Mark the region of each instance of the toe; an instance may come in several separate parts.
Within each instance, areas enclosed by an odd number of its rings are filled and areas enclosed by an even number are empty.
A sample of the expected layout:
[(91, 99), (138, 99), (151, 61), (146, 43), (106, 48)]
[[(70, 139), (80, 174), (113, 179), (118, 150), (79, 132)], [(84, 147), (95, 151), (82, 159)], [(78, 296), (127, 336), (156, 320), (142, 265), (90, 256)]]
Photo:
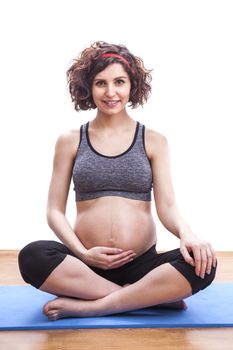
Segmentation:
[(50, 302), (49, 302), (45, 304), (43, 308), (43, 312), (46, 316), (47, 315), (50, 309)]
[(49, 320), (54, 321), (58, 319), (58, 313), (56, 312), (54, 312), (50, 314), (49, 313), (48, 318)]

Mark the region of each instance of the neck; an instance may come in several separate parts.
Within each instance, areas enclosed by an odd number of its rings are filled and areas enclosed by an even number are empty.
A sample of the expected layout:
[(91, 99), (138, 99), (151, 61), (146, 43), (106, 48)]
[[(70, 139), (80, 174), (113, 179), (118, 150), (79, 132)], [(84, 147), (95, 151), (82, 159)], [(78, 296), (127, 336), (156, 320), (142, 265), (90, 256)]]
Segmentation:
[(128, 115), (126, 111), (124, 111), (118, 114), (114, 115), (109, 115), (105, 114), (100, 111), (98, 111), (96, 116), (93, 120), (92, 122), (92, 126), (99, 127), (107, 129), (116, 129), (116, 128), (124, 126), (124, 127), (133, 123), (135, 123), (135, 121)]

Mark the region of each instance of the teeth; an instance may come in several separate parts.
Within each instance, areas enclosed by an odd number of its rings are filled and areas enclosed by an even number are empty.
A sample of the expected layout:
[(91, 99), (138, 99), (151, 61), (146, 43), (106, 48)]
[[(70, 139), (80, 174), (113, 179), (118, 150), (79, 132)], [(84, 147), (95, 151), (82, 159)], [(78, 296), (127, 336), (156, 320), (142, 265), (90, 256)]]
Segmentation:
[(114, 106), (119, 102), (117, 101), (105, 101), (105, 103), (109, 106)]

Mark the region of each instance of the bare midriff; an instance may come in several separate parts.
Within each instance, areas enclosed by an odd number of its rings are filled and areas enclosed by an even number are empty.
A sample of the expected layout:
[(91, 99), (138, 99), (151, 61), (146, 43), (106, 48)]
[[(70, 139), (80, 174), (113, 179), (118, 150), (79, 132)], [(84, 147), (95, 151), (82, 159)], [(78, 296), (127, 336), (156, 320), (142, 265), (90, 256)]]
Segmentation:
[(139, 256), (149, 249), (154, 244), (156, 244), (156, 230), (151, 211), (151, 202), (141, 201), (115, 196), (108, 196), (85, 201), (77, 202), (77, 216), (74, 227), (74, 230), (82, 244), (88, 249), (97, 246), (113, 247), (120, 248), (124, 250), (132, 250)]

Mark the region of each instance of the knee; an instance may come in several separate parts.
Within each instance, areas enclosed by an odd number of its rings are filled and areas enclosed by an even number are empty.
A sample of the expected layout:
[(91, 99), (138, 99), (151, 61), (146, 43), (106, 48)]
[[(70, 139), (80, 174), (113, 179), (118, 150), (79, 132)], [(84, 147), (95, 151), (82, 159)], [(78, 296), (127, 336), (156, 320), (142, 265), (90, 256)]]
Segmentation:
[(197, 293), (197, 292), (206, 288), (214, 281), (216, 275), (217, 265), (216, 267), (212, 267), (210, 274), (205, 274), (204, 279), (203, 279), (199, 277), (196, 280), (196, 282), (194, 286), (193, 287), (193, 294)]
[(206, 281), (207, 283), (206, 287), (210, 285), (214, 280), (216, 275), (217, 268), (217, 264), (215, 267), (212, 267), (210, 274), (206, 274), (205, 278), (204, 279), (208, 280)]
[(19, 254), (18, 259), (19, 268), (24, 281), (32, 285), (38, 289), (55, 268), (63, 261), (67, 254), (74, 255), (70, 250), (61, 243), (54, 241), (40, 240), (29, 244), (22, 249)]
[(46, 241), (34, 241), (36, 242), (32, 242), (27, 245), (19, 252), (18, 259), (20, 270), (26, 268), (32, 264), (34, 263), (34, 262), (41, 250), (42, 249), (46, 246)]
[(195, 274), (195, 267), (192, 266), (186, 262), (181, 254), (180, 254), (179, 258), (171, 263), (188, 281), (192, 289), (192, 294), (195, 294), (201, 290), (204, 289), (210, 285), (213, 281), (215, 277), (217, 267), (212, 267), (210, 274), (205, 274), (204, 278), (203, 279)]
[(40, 260), (41, 250), (45, 248), (47, 242), (45, 241), (36, 241), (31, 243), (30, 243), (23, 248), (19, 253), (18, 258), (18, 263), (20, 272), (25, 282), (32, 284), (31, 275), (32, 277), (32, 270), (36, 265), (40, 264)]

